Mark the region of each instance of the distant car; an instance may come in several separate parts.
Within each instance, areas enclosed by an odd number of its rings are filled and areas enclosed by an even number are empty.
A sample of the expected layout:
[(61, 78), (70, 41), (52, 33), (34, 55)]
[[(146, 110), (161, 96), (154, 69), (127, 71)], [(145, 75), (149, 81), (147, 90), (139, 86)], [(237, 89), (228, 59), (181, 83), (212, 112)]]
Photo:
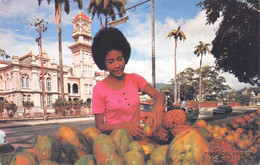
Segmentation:
[(150, 115), (153, 108), (153, 104), (151, 103), (140, 103), (140, 124), (144, 124), (146, 121), (149, 115)]
[(217, 107), (218, 108), (213, 109), (213, 114), (225, 114), (233, 112), (232, 111), (232, 107), (227, 105), (221, 105)]
[(0, 130), (0, 144), (7, 144), (6, 135), (4, 131)]

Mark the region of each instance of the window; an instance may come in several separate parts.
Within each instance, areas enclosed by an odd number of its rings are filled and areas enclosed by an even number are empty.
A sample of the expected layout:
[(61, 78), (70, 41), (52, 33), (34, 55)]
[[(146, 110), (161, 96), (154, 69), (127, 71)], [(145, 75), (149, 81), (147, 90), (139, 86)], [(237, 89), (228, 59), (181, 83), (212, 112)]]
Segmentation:
[(27, 97), (27, 101), (31, 101), (31, 96), (29, 94)]
[(71, 88), (70, 84), (68, 82), (68, 93), (71, 93), (70, 87)]
[(43, 90), (42, 81), (41, 77), (39, 82), (40, 84), (39, 83), (40, 86), (40, 90)]
[(73, 84), (73, 93), (78, 93), (78, 85), (77, 84)]
[(47, 95), (47, 106), (51, 106), (52, 104), (52, 95)]
[(41, 103), (41, 107), (44, 107), (44, 99), (42, 94), (40, 98)]
[(30, 84), (30, 80), (28, 75), (27, 74), (23, 74), (21, 79), (22, 87), (23, 88), (29, 88)]
[(47, 91), (51, 91), (51, 79), (49, 78), (48, 77), (46, 81)]
[(26, 80), (26, 87), (29, 88), (29, 77), (27, 77)]
[(27, 96), (25, 95), (23, 95), (23, 102), (26, 102), (27, 100)]

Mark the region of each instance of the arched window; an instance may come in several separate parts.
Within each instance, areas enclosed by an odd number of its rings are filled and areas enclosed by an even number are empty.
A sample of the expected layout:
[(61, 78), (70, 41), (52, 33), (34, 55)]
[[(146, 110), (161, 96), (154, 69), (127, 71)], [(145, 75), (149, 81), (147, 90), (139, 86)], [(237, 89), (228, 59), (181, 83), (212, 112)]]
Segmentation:
[(73, 93), (78, 93), (78, 85), (77, 84), (73, 84)]
[(70, 87), (71, 89), (70, 83), (68, 83), (68, 93), (71, 93)]
[(1, 75), (0, 77), (0, 89), (4, 89), (4, 84), (3, 86), (4, 82), (3, 77)]
[(43, 90), (42, 82), (42, 78), (40, 78), (39, 82), (40, 90)]
[(22, 74), (21, 81), (22, 88), (29, 88), (30, 84), (30, 82), (29, 75), (25, 74)]
[(51, 91), (51, 78), (47, 78), (46, 81), (46, 83), (47, 91)]

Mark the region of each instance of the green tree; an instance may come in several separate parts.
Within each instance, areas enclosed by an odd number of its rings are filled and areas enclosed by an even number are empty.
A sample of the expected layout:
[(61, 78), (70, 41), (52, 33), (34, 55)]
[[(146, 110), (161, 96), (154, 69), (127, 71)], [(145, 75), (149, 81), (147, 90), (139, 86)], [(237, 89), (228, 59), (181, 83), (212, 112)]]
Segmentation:
[(24, 112), (23, 114), (25, 118), (26, 116), (26, 109), (30, 110), (29, 111), (29, 117), (30, 115), (30, 111), (33, 106), (34, 108), (34, 102), (32, 101), (26, 101), (24, 103), (23, 101)]
[[(203, 66), (201, 70), (203, 90), (202, 99), (203, 100), (211, 101), (219, 99), (218, 97), (222, 92), (228, 90), (229, 86), (224, 84), (226, 81), (224, 77), (220, 76), (218, 72), (215, 68), (214, 66)], [(180, 91), (180, 95), (181, 99), (190, 100), (197, 100), (197, 96), (199, 95), (199, 83), (200, 71), (199, 73), (200, 68), (196, 69), (191, 68), (187, 68), (183, 71), (181, 72), (176, 76), (180, 77), (181, 82)], [(174, 80), (171, 80), (171, 83), (174, 84)]]
[(83, 100), (77, 100), (73, 102), (73, 108), (75, 109), (76, 113), (76, 115), (80, 115), (81, 113), (81, 109), (83, 106), (84, 105)]
[(99, 20), (100, 20), (101, 26), (103, 29), (104, 27), (101, 16), (99, 15), (103, 14), (105, 17), (113, 15), (112, 18), (112, 20), (115, 20), (115, 12), (114, 7), (119, 13), (119, 17), (122, 18), (126, 11), (125, 10), (126, 2), (128, 1), (124, 0), (90, 0), (90, 2), (87, 9), (87, 12), (92, 14), (92, 19), (96, 15)]
[(169, 38), (174, 37), (175, 44), (174, 42), (175, 48), (174, 58), (175, 66), (175, 75), (174, 82), (175, 80), (174, 84), (175, 86), (174, 99), (174, 103), (177, 104), (177, 76), (176, 78), (177, 74), (177, 43), (178, 39), (185, 41), (186, 39), (186, 37), (183, 31), (180, 30), (180, 25), (177, 30), (174, 29), (170, 32), (168, 34), (166, 38)]
[(65, 109), (66, 101), (65, 99), (58, 98), (58, 100), (57, 98), (53, 104), (52, 103), (54, 110), (55, 108), (55, 114), (59, 114), (60, 115), (65, 116), (66, 114), (64, 110)]
[[(60, 76), (61, 94), (61, 98), (63, 99), (65, 98), (64, 93), (64, 88), (63, 71), (63, 67), (62, 50), (62, 46), (61, 29), (61, 20), (62, 22), (61, 16), (62, 8), (62, 4), (64, 4), (64, 12), (65, 10), (66, 14), (69, 14), (70, 10), (70, 1), (68, 0), (55, 0), (55, 15), (54, 20), (57, 24), (59, 44), (59, 56), (60, 72)], [(82, 0), (72, 0), (78, 4), (78, 8), (81, 9), (83, 8), (83, 5)], [(44, 0), (38, 0), (38, 5), (41, 5), (41, 2)], [(50, 0), (47, 0), (48, 4), (50, 4)]]
[(210, 45), (209, 43), (205, 43), (201, 41), (199, 41), (199, 45), (195, 46), (195, 49), (194, 54), (198, 56), (197, 57), (201, 56), (200, 61), (200, 70), (199, 85), (199, 104), (201, 101), (201, 76), (202, 60), (202, 56), (205, 55), (206, 55), (207, 51), (210, 55), (210, 51), (208, 47)]
[(221, 22), (219, 28), (216, 32), (216, 36), (212, 43), (212, 48), (211, 52), (216, 59), (216, 63), (217, 69), (234, 74), (238, 79), (241, 82), (249, 83), (253, 85), (257, 84), (260, 86), (259, 78), (260, 72), (259, 58), (260, 50), (260, 40), (259, 17), (260, 19), (259, 1), (253, 0), (242, 1), (242, 0), (203, 0), (196, 5), (203, 8), (201, 9), (206, 11), (207, 19), (206, 24), (214, 24), (221, 17)]
[(18, 108), (16, 104), (11, 101), (10, 103), (8, 102), (6, 102), (4, 107), (5, 107), (8, 112), (8, 116), (11, 118), (14, 116), (17, 111), (17, 107)]

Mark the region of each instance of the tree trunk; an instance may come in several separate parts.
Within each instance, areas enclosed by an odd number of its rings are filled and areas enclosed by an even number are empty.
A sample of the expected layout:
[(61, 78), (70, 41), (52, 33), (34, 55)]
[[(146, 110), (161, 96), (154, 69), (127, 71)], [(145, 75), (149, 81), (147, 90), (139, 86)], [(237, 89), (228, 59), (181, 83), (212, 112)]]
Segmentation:
[(176, 59), (177, 53), (176, 55), (177, 51), (177, 39), (175, 39), (175, 53), (174, 57), (175, 69), (175, 74), (174, 83), (175, 87), (174, 96), (174, 103), (177, 104), (177, 61), (176, 63), (177, 57)]
[(200, 71), (199, 84), (199, 108), (201, 103), (202, 87), (201, 82), (202, 81), (202, 77), (201, 73), (202, 75), (201, 71), (202, 63), (202, 58), (203, 54), (201, 54), (200, 65)]
[[(62, 43), (61, 28), (61, 14), (59, 16), (58, 27), (58, 31), (59, 47), (59, 56), (60, 72), (60, 77), (61, 93), (61, 99), (65, 99), (64, 92), (64, 86), (63, 71), (63, 66), (62, 51)], [(61, 7), (59, 9), (60, 11), (59, 12), (61, 13)], [(61, 5), (60, 3), (59, 5)]]

